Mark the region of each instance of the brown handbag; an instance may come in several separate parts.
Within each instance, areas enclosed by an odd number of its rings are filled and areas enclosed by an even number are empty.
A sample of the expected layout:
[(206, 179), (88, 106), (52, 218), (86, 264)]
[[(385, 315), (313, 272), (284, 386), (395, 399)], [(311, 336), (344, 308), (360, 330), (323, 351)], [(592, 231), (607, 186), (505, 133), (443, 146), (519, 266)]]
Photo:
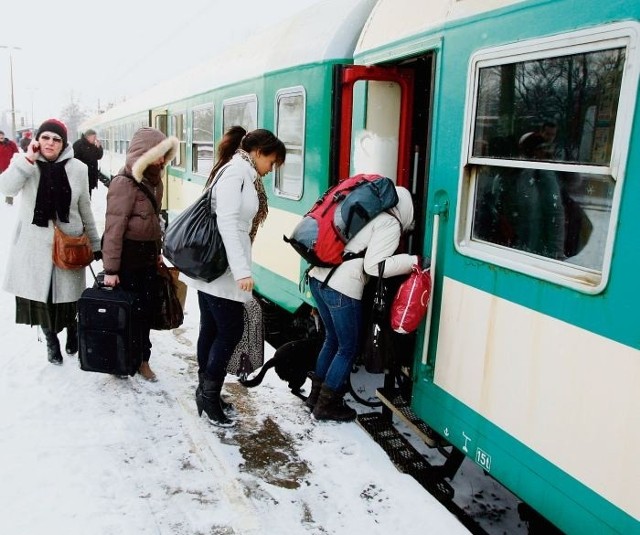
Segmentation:
[[(183, 307), (180, 301), (179, 294), (179, 289), (169, 269), (164, 263), (160, 263), (157, 269), (157, 280), (155, 300), (153, 304), (153, 313), (150, 324), (151, 328), (155, 330), (168, 330), (178, 328), (183, 322), (184, 318)], [(178, 281), (180, 285), (186, 286), (183, 282)]]
[(55, 225), (54, 230), (53, 251), (52, 255), (53, 263), (58, 267), (62, 269), (69, 269), (71, 270), (80, 269), (90, 264), (93, 259), (93, 254), (90, 242), (87, 234), (83, 232), (81, 236), (76, 237), (65, 234)]

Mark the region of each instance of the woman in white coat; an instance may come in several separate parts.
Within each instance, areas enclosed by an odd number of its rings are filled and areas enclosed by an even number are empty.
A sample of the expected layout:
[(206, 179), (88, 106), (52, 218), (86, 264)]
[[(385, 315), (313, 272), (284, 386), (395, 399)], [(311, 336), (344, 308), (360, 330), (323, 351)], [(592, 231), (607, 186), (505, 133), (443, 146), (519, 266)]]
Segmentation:
[(254, 283), (251, 273), (251, 245), (258, 227), (267, 216), (267, 199), (262, 182), (262, 177), (285, 162), (286, 150), (284, 145), (271, 131), (260, 129), (246, 133), (243, 128), (237, 126), (231, 128), (225, 135), (218, 148), (218, 160), (210, 175), (206, 187), (212, 187), (212, 210), (216, 213), (218, 228), (226, 250), (229, 268), (222, 276), (209, 283), (181, 276), (188, 285), (197, 289), (201, 317), (197, 348), (199, 384), (196, 390), (196, 400), (199, 416), (204, 411), (213, 423), (220, 426), (229, 426), (233, 424), (223, 409), (228, 405), (219, 397), (226, 374), (226, 368), (235, 348), (242, 336), (244, 328), (244, 303), (251, 299)]
[(66, 353), (71, 354), (77, 353), (76, 303), (86, 286), (85, 269), (69, 270), (56, 267), (52, 260), (54, 223), (67, 235), (78, 236), (87, 231), (95, 257), (99, 259), (100, 241), (90, 204), (87, 166), (73, 157), (73, 150), (67, 142), (67, 130), (63, 123), (55, 119), (49, 119), (40, 126), (35, 137), (25, 152), (16, 154), (7, 170), (0, 175), (0, 193), (10, 196), (21, 196), (16, 230), (9, 253), (3, 288), (16, 296), (16, 323), (41, 326), (47, 342), (48, 360), (55, 365), (63, 362), (57, 335), (62, 329), (67, 328)]
[(315, 267), (309, 271), (309, 285), (325, 329), (325, 339), (317, 360), (312, 382), (312, 388), (306, 403), (313, 411), (313, 416), (319, 420), (351, 421), (356, 418), (357, 412), (343, 402), (344, 388), (358, 351), (362, 328), (362, 298), (364, 287), (370, 276), (378, 276), (378, 263), (385, 261), (383, 274), (384, 278), (410, 273), (413, 265), (419, 262), (419, 256), (406, 254), (394, 254), (400, 242), (401, 235), (413, 227), (414, 211), (410, 192), (406, 188), (396, 187), (399, 200), (397, 205), (388, 212), (380, 213), (349, 241), (345, 247), (345, 252), (360, 253), (365, 252), (364, 256), (346, 261), (336, 268), (332, 275), (328, 277), (333, 268)]

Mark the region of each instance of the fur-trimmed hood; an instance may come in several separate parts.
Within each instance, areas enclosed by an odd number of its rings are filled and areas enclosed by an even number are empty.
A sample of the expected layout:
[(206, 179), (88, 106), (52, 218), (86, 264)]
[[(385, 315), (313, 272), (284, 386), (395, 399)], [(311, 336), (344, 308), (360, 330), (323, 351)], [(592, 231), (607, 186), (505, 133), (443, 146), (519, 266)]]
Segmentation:
[(164, 157), (164, 163), (166, 164), (172, 160), (178, 151), (179, 145), (179, 141), (175, 136), (168, 137), (158, 129), (147, 127), (141, 127), (134, 135), (131, 141), (129, 149), (127, 153), (125, 166), (120, 173), (132, 177), (140, 184), (144, 177), (145, 170), (160, 157)]

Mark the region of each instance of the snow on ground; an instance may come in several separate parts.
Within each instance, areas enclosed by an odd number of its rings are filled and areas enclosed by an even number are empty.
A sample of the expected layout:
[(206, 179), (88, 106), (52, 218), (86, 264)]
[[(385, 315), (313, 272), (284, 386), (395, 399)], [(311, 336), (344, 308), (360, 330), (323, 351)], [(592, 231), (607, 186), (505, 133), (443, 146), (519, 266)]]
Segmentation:
[[(165, 534), (170, 535), (323, 534), (453, 534), (469, 532), (410, 476), (399, 472), (381, 449), (358, 425), (313, 422), (300, 400), (291, 394), (286, 384), (271, 370), (260, 387), (246, 389), (231, 376), (225, 390), (237, 409), (237, 426), (231, 429), (215, 428), (197, 414), (193, 397), (196, 380), (195, 347), (199, 317), (196, 294), (188, 291), (184, 326), (172, 331), (152, 332), (152, 367), (160, 377), (157, 383), (148, 383), (138, 376), (124, 379), (79, 370), (76, 357), (65, 357), (63, 367), (47, 363), (45, 341), (39, 329), (14, 324), (15, 297), (0, 291), (0, 334), (2, 341), (0, 376), (0, 533), (8, 535), (120, 535)], [(515, 533), (520, 525), (510, 518), (514, 507), (502, 504), (491, 490), (483, 498), (473, 478), (463, 491), (471, 508), (485, 508), (501, 528), (496, 533)], [(0, 202), (0, 222), (6, 230), (0, 237), (0, 250), (6, 254), (14, 228), (19, 196), (12, 207)], [(100, 184), (92, 202), (99, 227), (103, 228), (106, 191)], [(4, 260), (0, 264), (0, 278), (4, 276)], [(274, 352), (268, 345), (266, 359)], [(102, 264), (94, 263), (96, 273)]]

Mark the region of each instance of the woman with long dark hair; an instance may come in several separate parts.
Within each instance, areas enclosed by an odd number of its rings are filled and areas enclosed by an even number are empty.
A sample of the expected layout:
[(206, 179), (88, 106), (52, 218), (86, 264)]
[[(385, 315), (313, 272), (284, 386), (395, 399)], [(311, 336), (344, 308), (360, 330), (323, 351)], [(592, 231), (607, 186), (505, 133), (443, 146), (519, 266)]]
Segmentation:
[(199, 415), (204, 411), (212, 423), (221, 426), (234, 425), (225, 412), (227, 405), (221, 398), (220, 394), (226, 375), (226, 368), (235, 348), (242, 336), (244, 328), (244, 303), (251, 299), (254, 282), (251, 273), (251, 247), (259, 226), (264, 222), (268, 211), (267, 198), (261, 178), (285, 162), (286, 149), (282, 141), (268, 130), (258, 129), (247, 133), (242, 127), (234, 126), (228, 130), (218, 146), (218, 161), (212, 171), (205, 187), (212, 187), (212, 211), (216, 212), (218, 228), (226, 250), (229, 267), (222, 276), (208, 283), (180, 275), (186, 283), (197, 290), (201, 317), (197, 349), (199, 385), (196, 391), (196, 402)]

